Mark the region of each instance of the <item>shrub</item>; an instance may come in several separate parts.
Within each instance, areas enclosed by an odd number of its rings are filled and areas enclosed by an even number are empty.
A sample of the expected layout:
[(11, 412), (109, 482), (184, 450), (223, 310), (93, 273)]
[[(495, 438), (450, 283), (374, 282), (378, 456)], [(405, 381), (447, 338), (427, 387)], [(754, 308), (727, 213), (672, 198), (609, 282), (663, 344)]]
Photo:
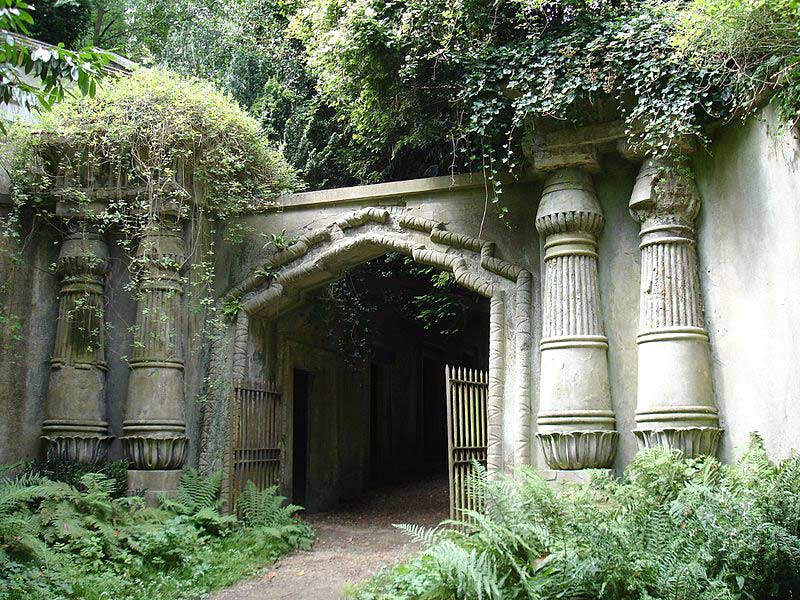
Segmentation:
[[(180, 76), (167, 70), (139, 68), (129, 76), (107, 79), (92, 98), (70, 97), (33, 124), (18, 124), (11, 131), (15, 202), (35, 205), (50, 192), (54, 172), (75, 172), (89, 168), (111, 175), (111, 180), (98, 185), (118, 185), (127, 181), (134, 187), (143, 187), (134, 201), (118, 199), (104, 217), (109, 223), (124, 225), (121, 215), (129, 211), (142, 212), (164, 198), (184, 205), (192, 187), (202, 188), (201, 208), (215, 215), (225, 216), (266, 207), (275, 195), (292, 189), (298, 184), (294, 172), (280, 152), (268, 144), (260, 127), (232, 98), (201, 79)], [(87, 200), (85, 182), (75, 181), (64, 192), (76, 200)], [(42, 157), (46, 159), (43, 170), (35, 162)], [(175, 176), (182, 167), (186, 176), (184, 180)]]
[(270, 526), (246, 525), (219, 513), (220, 476), (203, 477), (188, 469), (182, 476), (180, 489), (174, 498), (162, 498), (158, 508), (146, 507), (141, 497), (115, 497), (117, 483), (106, 474), (91, 472), (82, 474), (77, 485), (53, 480), (32, 472), (25, 472), (13, 477), (7, 475), (0, 479), (0, 598), (90, 598), (113, 597), (136, 598), (173, 598), (196, 597), (206, 591), (231, 583), (297, 547), (309, 548), (312, 538), (310, 528), (279, 507), (285, 501), (272, 489), (250, 492), (253, 502), (263, 506), (276, 506)]
[(691, 460), (661, 449), (639, 452), (620, 481), (599, 477), (589, 485), (555, 490), (531, 470), (520, 471), (518, 481), (478, 482), (472, 492), (484, 495), (489, 509), (487, 514), (469, 513), (459, 527), (430, 530), (405, 526), (425, 546), (422, 552), (408, 563), (383, 572), (352, 593), (362, 600), (377, 598), (694, 598), (713, 599), (798, 598), (800, 593), (800, 459), (796, 455), (775, 466), (769, 462), (760, 439), (756, 436), (738, 466), (724, 466), (711, 457)]
[(44, 459), (31, 461), (22, 465), (19, 474), (37, 475), (55, 482), (63, 482), (76, 487), (80, 485), (81, 478), (87, 473), (96, 472), (104, 474), (114, 481), (114, 490), (111, 496), (116, 498), (125, 495), (127, 484), (128, 461), (124, 459), (109, 461), (99, 465), (93, 465), (66, 460), (55, 455)]

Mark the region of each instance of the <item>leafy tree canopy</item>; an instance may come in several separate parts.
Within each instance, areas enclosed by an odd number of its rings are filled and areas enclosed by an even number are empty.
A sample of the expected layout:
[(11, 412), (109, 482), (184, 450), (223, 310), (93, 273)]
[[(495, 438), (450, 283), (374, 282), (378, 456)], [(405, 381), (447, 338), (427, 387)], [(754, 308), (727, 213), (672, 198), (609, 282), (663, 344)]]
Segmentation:
[[(106, 52), (88, 48), (78, 51), (67, 50), (62, 43), (55, 47), (30, 47), (15, 34), (30, 35), (34, 22), (31, 12), (34, 8), (22, 0), (0, 0), (0, 97), (0, 101), (7, 105), (14, 103), (24, 110), (34, 110), (47, 109), (55, 102), (62, 100), (70, 87), (75, 86), (84, 94), (94, 95), (97, 81), (102, 76), (102, 69), (110, 60), (111, 56)], [(49, 17), (55, 26), (63, 25), (52, 12)], [(0, 118), (0, 130), (5, 131), (5, 122)], [(48, 14), (45, 9), (45, 16), (39, 23), (47, 22)], [(34, 32), (41, 33), (41, 28), (34, 28)]]
[(533, 121), (540, 127), (550, 121), (582, 124), (613, 119), (624, 119), (634, 140), (656, 153), (669, 154), (682, 134), (703, 134), (707, 122), (730, 118), (774, 94), (787, 119), (795, 120), (800, 104), (798, 57), (800, 53), (800, 18), (797, 0), (458, 0), (175, 0), (92, 0), (92, 22), (84, 34), (84, 42), (114, 48), (139, 62), (164, 64), (177, 71), (213, 80), (258, 118), (271, 140), (283, 145), (284, 153), (312, 188), (449, 173), (453, 170), (511, 171), (522, 166), (520, 150)]
[(91, 8), (88, 0), (36, 0), (34, 13), (35, 19), (29, 30), (31, 36), (40, 41), (55, 45), (62, 43), (68, 48), (72, 48), (79, 44), (84, 34), (91, 22)]

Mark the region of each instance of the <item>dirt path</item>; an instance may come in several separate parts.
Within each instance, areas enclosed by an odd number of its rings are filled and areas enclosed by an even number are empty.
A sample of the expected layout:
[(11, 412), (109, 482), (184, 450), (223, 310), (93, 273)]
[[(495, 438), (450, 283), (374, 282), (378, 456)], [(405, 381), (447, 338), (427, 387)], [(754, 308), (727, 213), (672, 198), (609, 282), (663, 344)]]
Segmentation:
[(287, 599), (310, 600), (332, 600), (340, 598), (346, 584), (359, 582), (383, 567), (397, 562), (415, 551), (416, 547), (407, 536), (392, 526), (393, 523), (415, 523), (432, 526), (447, 516), (448, 505), (447, 480), (437, 479), (378, 489), (356, 502), (331, 513), (320, 513), (307, 517), (319, 536), (312, 552), (299, 552), (284, 558), (271, 568), (268, 573), (225, 589), (212, 596), (213, 600), (262, 600)]

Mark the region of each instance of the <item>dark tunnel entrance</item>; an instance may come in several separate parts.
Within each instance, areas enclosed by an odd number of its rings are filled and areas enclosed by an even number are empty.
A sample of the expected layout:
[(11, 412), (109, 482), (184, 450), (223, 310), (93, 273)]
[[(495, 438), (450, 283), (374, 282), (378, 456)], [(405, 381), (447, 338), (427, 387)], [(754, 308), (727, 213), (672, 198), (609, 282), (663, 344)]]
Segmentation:
[(367, 493), (420, 482), (447, 497), (448, 454), (445, 364), (478, 369), (488, 368), (488, 300), (458, 286), (449, 273), (421, 265), (402, 255), (388, 254), (353, 267), (339, 280), (313, 291), (303, 305), (274, 323), (274, 334), (281, 357), (284, 390), (289, 398), (286, 450), (291, 449), (285, 476), (291, 474), (284, 486), (295, 502), (305, 505), (311, 513), (356, 500)]

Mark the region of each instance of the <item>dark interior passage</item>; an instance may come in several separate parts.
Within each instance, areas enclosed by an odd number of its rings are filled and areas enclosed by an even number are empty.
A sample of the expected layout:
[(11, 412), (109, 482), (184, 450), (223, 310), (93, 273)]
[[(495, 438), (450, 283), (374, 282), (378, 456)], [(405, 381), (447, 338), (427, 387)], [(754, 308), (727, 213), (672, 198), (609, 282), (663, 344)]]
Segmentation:
[(292, 498), (295, 503), (304, 504), (306, 500), (308, 457), (308, 424), (310, 376), (308, 372), (298, 369), (293, 369), (293, 427), (294, 431), (292, 449), (293, 462), (292, 467)]
[(305, 505), (311, 512), (329, 509), (359, 497), (369, 490), (383, 490), (404, 482), (437, 480), (446, 488), (448, 461), (445, 364), (484, 369), (488, 367), (488, 301), (460, 288), (432, 268), (404, 265), (401, 269), (387, 268), (385, 256), (348, 271), (340, 281), (320, 289), (304, 306), (276, 323), (275, 339), (282, 352), (283, 367), (292, 389), (290, 478), (286, 478), (284, 487), (294, 502)]
[(444, 375), (445, 361), (438, 359), (427, 357), (423, 358), (422, 386), (422, 399), (423, 409), (422, 413), (423, 427), (423, 459), (427, 465), (437, 465), (440, 469), (447, 467), (447, 436), (446, 392)]

